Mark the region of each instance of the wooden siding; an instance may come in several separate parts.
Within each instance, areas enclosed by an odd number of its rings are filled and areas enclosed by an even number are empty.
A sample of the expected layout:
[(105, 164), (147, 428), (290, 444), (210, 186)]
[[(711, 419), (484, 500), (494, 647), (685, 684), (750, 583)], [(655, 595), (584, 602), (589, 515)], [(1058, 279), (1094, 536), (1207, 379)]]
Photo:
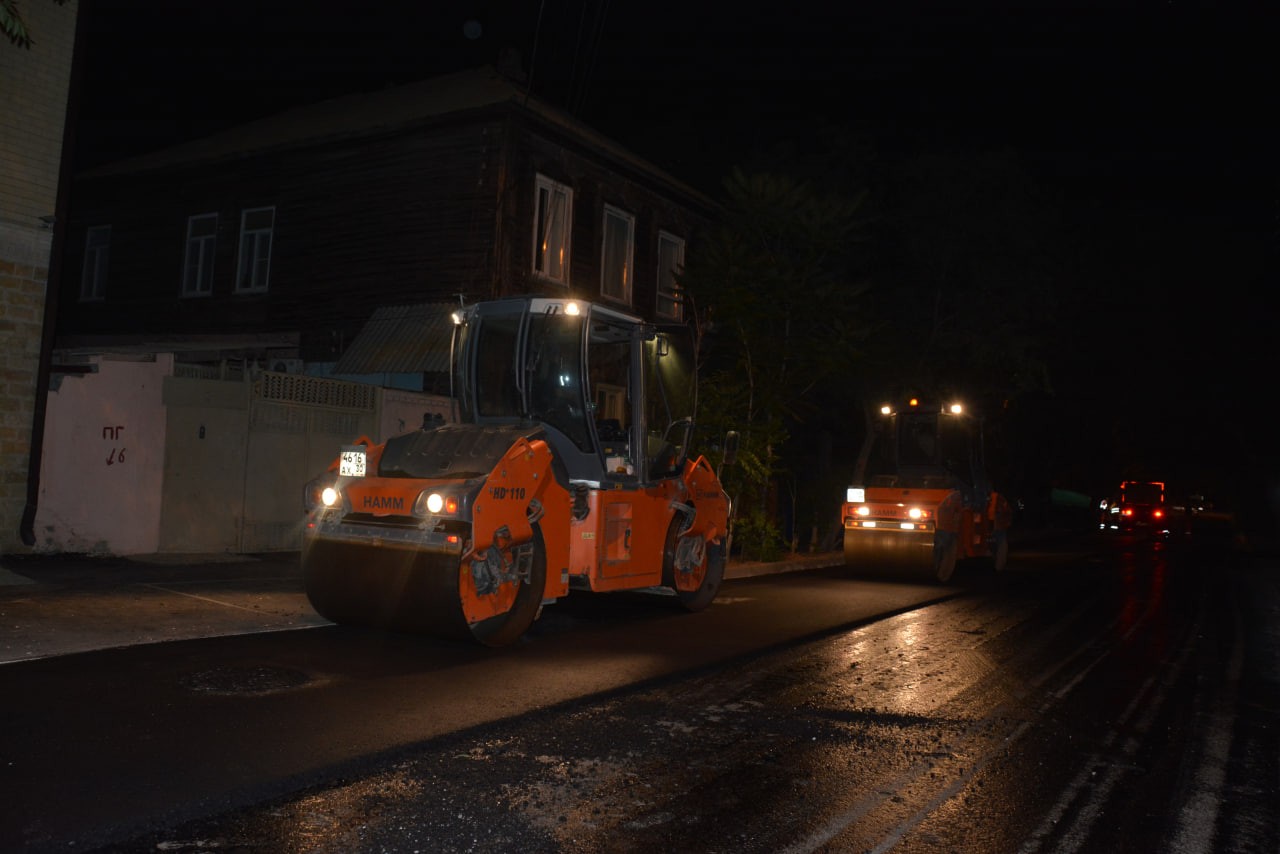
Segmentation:
[[(605, 203), (620, 207), (636, 216), (632, 312), (648, 317), (656, 313), (657, 233), (664, 229), (693, 245), (713, 214), (709, 203), (656, 173), (511, 103), (379, 134), (207, 163), (83, 179), (74, 184), (70, 231), (58, 322), (58, 336), (299, 333), (300, 357), (308, 361), (335, 361), (378, 307), (529, 293), (564, 293), (564, 286), (537, 280), (532, 273), (535, 178), (540, 173), (574, 188), (570, 293), (583, 298), (599, 298), (601, 221)], [(241, 210), (275, 206), (269, 290), (261, 295), (234, 293)], [(180, 297), (187, 217), (211, 212), (219, 213), (212, 296)], [(102, 223), (112, 227), (106, 301), (85, 303), (78, 298), (86, 228)]]
[[(313, 360), (349, 340), (378, 305), (486, 295), (492, 290), (497, 167), (502, 126), (498, 121), (359, 140), (300, 151), (282, 152), (219, 167), (93, 180), (81, 186), (73, 210), (74, 238), (68, 249), (68, 275), (63, 284), (59, 334), (154, 333), (158, 324), (173, 333), (304, 330)], [(235, 294), (241, 210), (261, 206), (275, 206), (269, 289), (265, 294)], [(209, 297), (180, 297), (187, 216), (210, 212), (219, 213), (213, 292)], [(113, 229), (106, 301), (88, 304), (79, 300), (84, 231), (88, 226), (109, 223)]]
[(535, 278), (532, 267), (533, 252), (534, 176), (540, 174), (574, 189), (574, 202), (569, 293), (585, 299), (600, 299), (602, 224), (605, 204), (622, 208), (636, 216), (634, 271), (631, 305), (621, 306), (644, 317), (655, 317), (657, 297), (657, 246), (659, 230), (684, 238), (688, 246), (694, 245), (711, 222), (714, 213), (707, 205), (691, 205), (668, 188), (601, 156), (587, 144), (560, 134), (549, 133), (535, 122), (520, 122), (514, 127), (510, 169), (522, 179), (504, 201), (504, 219), (519, 224), (506, 237), (504, 266), (512, 271), (507, 282), (509, 292), (564, 293), (563, 286)]

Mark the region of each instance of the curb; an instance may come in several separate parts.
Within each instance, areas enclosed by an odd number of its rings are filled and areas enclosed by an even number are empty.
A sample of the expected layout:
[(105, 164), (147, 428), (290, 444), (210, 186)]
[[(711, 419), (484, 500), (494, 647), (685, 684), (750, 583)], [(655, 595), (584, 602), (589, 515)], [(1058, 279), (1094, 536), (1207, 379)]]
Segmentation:
[(728, 580), (840, 566), (845, 562), (843, 552), (826, 552), (822, 553), (799, 555), (792, 554), (775, 561), (747, 562), (729, 561), (726, 567), (724, 578)]

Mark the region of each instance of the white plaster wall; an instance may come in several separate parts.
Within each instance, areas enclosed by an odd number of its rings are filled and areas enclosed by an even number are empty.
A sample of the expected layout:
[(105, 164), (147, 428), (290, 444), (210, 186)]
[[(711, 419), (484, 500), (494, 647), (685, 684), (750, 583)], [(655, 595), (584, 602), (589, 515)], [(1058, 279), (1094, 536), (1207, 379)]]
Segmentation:
[(64, 378), (58, 391), (49, 393), (46, 420), (38, 510), (35, 522), (35, 550), (117, 555), (148, 554), (158, 551), (166, 421), (162, 398), (163, 378), (172, 373), (172, 355), (159, 354), (154, 361), (116, 361), (99, 357), (97, 374)]

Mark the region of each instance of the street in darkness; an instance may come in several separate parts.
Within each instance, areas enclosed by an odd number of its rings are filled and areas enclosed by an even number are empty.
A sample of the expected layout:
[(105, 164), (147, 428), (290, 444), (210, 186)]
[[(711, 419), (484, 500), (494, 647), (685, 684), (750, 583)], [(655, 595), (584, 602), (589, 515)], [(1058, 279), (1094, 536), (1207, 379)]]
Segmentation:
[(1280, 793), (1276, 560), (1211, 545), (1075, 535), (1016, 551), (1002, 576), (966, 566), (950, 586), (836, 568), (729, 581), (709, 611), (685, 616), (648, 595), (578, 596), (549, 607), (523, 642), (504, 650), (328, 626), (132, 646), (1, 665), (0, 688), (11, 699), (3, 738), (5, 809), (0, 848), (25, 851), (263, 850), (272, 851), (668, 851), (1274, 852), (1280, 837), (1274, 805)]

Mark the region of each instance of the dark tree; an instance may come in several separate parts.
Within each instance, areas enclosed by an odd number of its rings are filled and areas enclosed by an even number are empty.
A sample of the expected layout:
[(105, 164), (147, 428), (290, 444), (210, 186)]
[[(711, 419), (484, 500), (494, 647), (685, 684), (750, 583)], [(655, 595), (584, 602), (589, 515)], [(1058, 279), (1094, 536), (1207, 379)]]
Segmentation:
[[(19, 10), (16, 0), (0, 0), (0, 29), (12, 44), (24, 48), (30, 48), (34, 41)], [(59, 5), (64, 5), (67, 0), (52, 0)]]

